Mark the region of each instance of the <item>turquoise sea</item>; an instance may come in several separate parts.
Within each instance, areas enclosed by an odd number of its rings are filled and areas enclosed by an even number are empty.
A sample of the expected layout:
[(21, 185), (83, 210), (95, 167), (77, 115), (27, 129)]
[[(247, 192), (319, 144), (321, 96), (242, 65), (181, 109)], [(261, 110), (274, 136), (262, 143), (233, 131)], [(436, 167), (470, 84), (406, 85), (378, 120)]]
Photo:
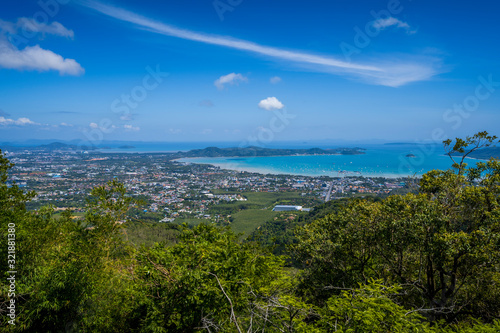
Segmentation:
[[(310, 176), (354, 176), (377, 177), (394, 177), (419, 176), (433, 169), (439, 169), (443, 170), (451, 168), (452, 162), (449, 156), (445, 155), (442, 146), (432, 145), (398, 144), (396, 145), (364, 145), (359, 147), (367, 148), (364, 155), (329, 155), (295, 156), (254, 157), (246, 158), (185, 158), (177, 160), (181, 162), (204, 164), (209, 164), (226, 169), (254, 172), (266, 174), (286, 174)], [(465, 159), (469, 165), (474, 165), (479, 160), (471, 159)], [(411, 153), (416, 157), (407, 157)]]

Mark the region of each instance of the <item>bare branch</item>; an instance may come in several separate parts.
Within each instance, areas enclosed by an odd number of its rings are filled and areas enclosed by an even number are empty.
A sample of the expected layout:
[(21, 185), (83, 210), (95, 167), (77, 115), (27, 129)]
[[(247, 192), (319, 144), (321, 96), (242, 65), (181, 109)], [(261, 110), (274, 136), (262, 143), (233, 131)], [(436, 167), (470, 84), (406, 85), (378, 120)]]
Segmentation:
[(220, 288), (225, 296), (228, 300), (230, 304), (231, 312), (231, 318), (235, 324), (237, 329), (239, 333), (243, 333), (242, 332), (238, 324), (234, 311), (233, 305), (231, 300), (227, 294), (226, 293), (223, 287), (220, 282), (219, 278), (215, 274), (210, 272), (205, 272), (207, 273), (214, 276), (216, 279), (218, 283)]

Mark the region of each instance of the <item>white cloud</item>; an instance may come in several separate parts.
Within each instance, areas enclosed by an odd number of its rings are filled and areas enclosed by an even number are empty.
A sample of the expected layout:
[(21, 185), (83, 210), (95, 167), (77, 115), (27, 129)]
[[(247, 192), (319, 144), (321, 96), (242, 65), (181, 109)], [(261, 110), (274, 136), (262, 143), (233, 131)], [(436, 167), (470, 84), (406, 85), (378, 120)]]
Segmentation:
[(126, 10), (101, 3), (97, 1), (89, 0), (83, 0), (79, 2), (86, 6), (102, 13), (120, 20), (130, 22), (156, 33), (204, 43), (218, 45), (236, 49), (249, 51), (273, 57), (295, 61), (326, 65), (335, 67), (368, 70), (378, 70), (377, 68), (346, 62), (339, 60), (305, 53), (290, 51), (272, 47), (264, 46), (248, 41), (236, 39), (229, 37), (205, 34), (182, 29), (153, 20)]
[(73, 31), (67, 29), (58, 22), (54, 22), (49, 25), (37, 22), (31, 19), (21, 18), (16, 24), (4, 21), (0, 21), (0, 68), (20, 70), (30, 70), (45, 71), (56, 70), (62, 75), (80, 75), (84, 73), (84, 69), (73, 59), (66, 59), (59, 55), (49, 50), (43, 49), (38, 45), (32, 46), (28, 46), (23, 49), (19, 49), (10, 42), (7, 36), (11, 34), (16, 34), (21, 28), (26, 33), (34, 32), (44, 34), (53, 34), (68, 37), (73, 37)]
[(95, 129), (99, 128), (98, 124), (93, 122), (89, 124), (89, 127)]
[(270, 78), (270, 81), (272, 84), (276, 84), (282, 81), (283, 80), (279, 77), (277, 76), (273, 76), (275, 77)]
[(44, 124), (38, 123), (26, 117), (21, 117), (16, 120), (14, 119), (7, 118), (3, 116), (0, 116), (0, 126), (15, 126), (19, 127), (32, 126), (37, 126), (37, 129), (46, 130), (51, 130), (58, 129), (61, 127), (74, 127), (74, 125), (63, 122), (58, 125), (56, 124)]
[(384, 19), (380, 18), (374, 21), (373, 26), (374, 28), (382, 30), (388, 27), (394, 26), (398, 28), (404, 29), (409, 33), (413, 33), (416, 31), (410, 31), (410, 27), (409, 24), (398, 19), (393, 17), (389, 17)]
[(7, 44), (0, 41), (0, 67), (11, 69), (26, 70), (32, 70), (45, 71), (54, 70), (58, 71), (61, 75), (65, 74), (70, 75), (80, 75), (84, 73), (84, 69), (74, 59), (65, 59), (61, 56), (52, 52), (52, 51), (43, 49), (38, 45), (26, 47), (22, 50), (19, 50)]
[(24, 117), (21, 118), (18, 118), (17, 122), (16, 120), (15, 123), (17, 125), (22, 125), (20, 126), (27, 125), (33, 125), (38, 124), (32, 121), (28, 118)]
[[(111, 6), (92, 0), (80, 0), (79, 3), (103, 14), (119, 20), (131, 23), (142, 29), (155, 33), (168, 36), (246, 51), (281, 60), (289, 61), (304, 66), (313, 66), (312, 70), (350, 77), (359, 78), (369, 83), (396, 87), (413, 82), (430, 79), (441, 71), (434, 67), (435, 63), (424, 62), (403, 64), (402, 66), (383, 66), (374, 61), (370, 64), (359, 63), (343, 61), (332, 57), (296, 51), (292, 51), (258, 44), (253, 42), (228, 37), (196, 32), (179, 28), (157, 21), (148, 18), (120, 8)], [(404, 71), (398, 72), (400, 68), (406, 68), (415, 67), (424, 68), (423, 73), (417, 73)], [(376, 23), (382, 25), (386, 25), (394, 20)], [(400, 25), (404, 26), (404, 22), (398, 21)]]
[(214, 84), (219, 90), (223, 90), (224, 89), (224, 85), (227, 84), (232, 85), (237, 84), (240, 82), (247, 82), (248, 78), (244, 77), (242, 74), (230, 73), (230, 74), (222, 76), (214, 82)]
[(31, 125), (41, 125), (38, 123), (34, 122), (28, 118), (24, 117), (18, 118), (17, 120), (6, 118), (2, 116), (0, 116), (0, 125), (5, 125), (3, 126), (12, 125), (22, 126)]
[(437, 73), (440, 65), (440, 61), (432, 57), (424, 57), (428, 63), (432, 63), (434, 68), (430, 68), (429, 66), (420, 64), (418, 62), (414, 63), (407, 63), (397, 59), (387, 60), (384, 66), (391, 69), (382, 75), (378, 75), (372, 78), (362, 78), (365, 80), (372, 80), (377, 82), (381, 85), (393, 87), (398, 87), (408, 83), (409, 82), (414, 82), (425, 81)]
[(41, 23), (37, 22), (35, 19), (31, 18), (32, 19), (26, 18), (19, 18), (17, 22), (17, 26), (18, 30), (22, 29), (29, 33), (34, 32), (32, 33), (51, 34), (56, 35), (64, 37), (73, 38), (74, 36), (74, 32), (64, 27), (61, 23), (57, 22), (52, 22), (51, 24)]
[(284, 107), (284, 105), (275, 97), (269, 97), (259, 102), (258, 106), (261, 108), (269, 111), (279, 109), (283, 109)]
[(135, 127), (131, 125), (127, 124), (123, 126), (126, 131), (139, 131), (140, 129), (140, 127)]

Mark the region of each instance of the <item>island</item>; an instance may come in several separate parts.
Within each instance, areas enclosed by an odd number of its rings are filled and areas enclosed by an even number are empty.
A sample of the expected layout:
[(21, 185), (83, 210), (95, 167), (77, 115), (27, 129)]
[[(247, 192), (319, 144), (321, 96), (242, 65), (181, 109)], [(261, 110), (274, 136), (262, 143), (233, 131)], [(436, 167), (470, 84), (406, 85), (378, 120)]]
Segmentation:
[(209, 148), (191, 150), (187, 152), (179, 152), (175, 154), (179, 157), (256, 157), (279, 156), (319, 155), (354, 155), (365, 154), (365, 149), (357, 147), (353, 148), (346, 148), (324, 149), (317, 148), (305, 149), (279, 149), (265, 148), (253, 146), (241, 148), (235, 147), (231, 148), (227, 148), (207, 147)]

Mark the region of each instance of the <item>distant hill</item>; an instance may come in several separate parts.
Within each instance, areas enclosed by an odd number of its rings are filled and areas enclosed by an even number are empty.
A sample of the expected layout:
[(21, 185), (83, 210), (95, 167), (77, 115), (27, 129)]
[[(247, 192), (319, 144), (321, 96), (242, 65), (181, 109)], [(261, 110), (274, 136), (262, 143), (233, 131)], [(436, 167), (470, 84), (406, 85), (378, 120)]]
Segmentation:
[(252, 147), (238, 148), (224, 148), (210, 147), (203, 149), (197, 149), (182, 153), (183, 157), (244, 157), (283, 156), (306, 155), (328, 155), (335, 154), (350, 155), (365, 154), (364, 149), (362, 148), (348, 148), (326, 149), (315, 148), (307, 149), (275, 149), (250, 146)]
[(70, 145), (63, 143), (57, 142), (53, 142), (53, 143), (42, 145), (36, 147), (34, 148), (49, 150), (59, 150), (63, 149), (63, 150), (67, 149), (71, 149), (76, 148), (76, 146)]
[(44, 151), (67, 150), (94, 150), (94, 147), (72, 145), (59, 142), (52, 142), (54, 143), (45, 144), (37, 146), (30, 146), (26, 147), (18, 146), (4, 145), (0, 145), (0, 149), (4, 151), (20, 151), (24, 150), (37, 151)]
[[(210, 147), (202, 149), (196, 149), (185, 152), (172, 153), (172, 158), (185, 157), (234, 157), (277, 156), (310, 155), (328, 155), (332, 154), (345, 155), (352, 155), (365, 154), (364, 149), (359, 147), (351, 148), (322, 149), (318, 148), (304, 149), (274, 149), (251, 146), (251, 147), (240, 148), (236, 147), (232, 148), (226, 148)], [(33, 147), (28, 147), (6, 146), (0, 145), (0, 149), (4, 150), (13, 151), (31, 150), (32, 151), (76, 151), (102, 149), (111, 149), (108, 147), (94, 147), (80, 146), (58, 142), (46, 144)], [(131, 145), (121, 145), (117, 149), (134, 149), (135, 147)]]
[(468, 155), (468, 157), (479, 159), (484, 159), (486, 160), (491, 158), (492, 157), (499, 159), (500, 159), (500, 147), (487, 147), (489, 148), (485, 148), (478, 150), (477, 150)]

